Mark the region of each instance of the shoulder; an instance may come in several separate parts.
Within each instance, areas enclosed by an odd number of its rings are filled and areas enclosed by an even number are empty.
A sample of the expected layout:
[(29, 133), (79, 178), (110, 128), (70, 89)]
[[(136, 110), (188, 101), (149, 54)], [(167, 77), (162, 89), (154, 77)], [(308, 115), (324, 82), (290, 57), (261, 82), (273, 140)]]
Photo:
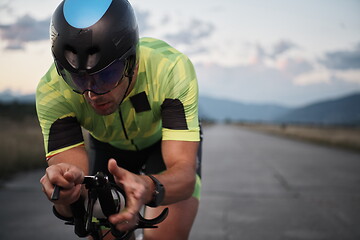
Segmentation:
[(182, 69), (185, 73), (186, 72), (192, 71), (193, 66), (191, 62), (187, 56), (170, 45), (166, 42), (158, 39), (152, 38), (141, 38), (139, 43), (140, 57), (140, 71), (145, 71), (149, 73), (155, 73), (158, 75), (155, 77), (161, 77), (161, 75), (168, 77), (168, 74), (172, 72), (174, 68)]
[(42, 77), (37, 86), (36, 93), (36, 97), (37, 101), (44, 100), (45, 97), (48, 101), (55, 100), (60, 98), (65, 99), (70, 101), (74, 101), (79, 100), (80, 95), (79, 95), (72, 91), (73, 90), (69, 87), (58, 73), (56, 69), (55, 64), (52, 64), (44, 76)]
[(186, 57), (185, 55), (166, 42), (165, 41), (153, 38), (145, 37), (147, 38), (141, 38), (139, 43), (140, 49), (140, 58), (144, 60), (151, 58), (151, 60), (166, 60), (170, 62), (177, 61), (179, 58)]
[(58, 74), (55, 66), (53, 63), (47, 72), (41, 79), (38, 84), (36, 92), (36, 105), (39, 118), (43, 118), (48, 119), (53, 118), (54, 120), (70, 113), (79, 112), (79, 109), (84, 109), (81, 107), (84, 103), (84, 100), (82, 96), (72, 91), (72, 90)]
[(36, 93), (37, 97), (37, 98), (52, 95), (61, 95), (61, 89), (65, 89), (64, 88), (62, 81), (61, 76), (58, 75), (54, 62), (50, 67), (46, 73), (40, 80), (38, 84)]
[[(57, 88), (56, 87), (57, 84), (58, 86), (60, 77), (58, 74), (54, 63), (53, 63), (45, 74), (40, 80), (37, 87), (37, 91), (38, 93), (45, 92), (43, 88)], [(50, 89), (46, 89), (48, 90)]]
[(163, 48), (172, 48), (169, 44), (162, 40), (154, 38), (146, 37), (142, 37), (144, 38), (140, 38), (139, 42), (140, 48), (144, 49), (145, 48), (155, 50), (159, 50)]

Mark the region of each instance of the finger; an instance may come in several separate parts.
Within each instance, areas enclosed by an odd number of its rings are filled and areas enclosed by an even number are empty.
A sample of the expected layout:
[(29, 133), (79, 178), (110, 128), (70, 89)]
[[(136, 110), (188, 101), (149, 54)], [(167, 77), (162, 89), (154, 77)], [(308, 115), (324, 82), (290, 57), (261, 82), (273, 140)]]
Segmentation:
[(110, 223), (111, 223), (116, 226), (117, 229), (121, 231), (125, 231), (133, 229), (138, 223), (138, 216), (137, 214), (135, 215), (129, 212), (125, 211), (123, 213), (111, 215), (109, 218)]
[(74, 185), (75, 184), (71, 181), (66, 180), (63, 175), (64, 174), (64, 170), (59, 166), (53, 165), (55, 166), (51, 166), (46, 169), (46, 177), (53, 185), (57, 185), (63, 188), (72, 188)]
[(81, 194), (82, 186), (81, 184), (77, 184), (71, 192), (69, 189), (69, 196), (68, 194), (69, 203), (71, 204), (78, 200)]
[(119, 181), (120, 181), (126, 176), (124, 175), (128, 172), (126, 170), (122, 168), (117, 166), (117, 164), (116, 160), (112, 159), (110, 159), (108, 163), (108, 169), (111, 174)]
[(84, 172), (79, 169), (74, 167), (75, 168), (71, 168), (66, 171), (63, 176), (68, 182), (72, 182), (76, 184), (81, 184), (83, 182), (84, 178)]
[(62, 204), (70, 204), (75, 201), (80, 197), (81, 191), (81, 184), (76, 185), (71, 188), (67, 189), (62, 188), (60, 192), (59, 193), (59, 198), (56, 200), (51, 198), (52, 195), (54, 191), (55, 186), (50, 182), (46, 174), (40, 180), (41, 185), (42, 183), (42, 190), (50, 201)]
[(128, 213), (132, 215), (136, 215), (140, 210), (142, 205), (140, 200), (135, 197), (134, 195), (130, 194), (128, 198), (127, 196), (126, 203), (126, 210)]
[(132, 221), (124, 221), (122, 222), (115, 225), (115, 226), (118, 231), (122, 231), (124, 232), (132, 230), (134, 230), (138, 224), (138, 222)]
[(54, 189), (54, 185), (50, 183), (46, 175), (45, 175), (40, 179), (40, 183), (42, 184), (42, 190), (48, 198), (50, 201), (50, 197)]

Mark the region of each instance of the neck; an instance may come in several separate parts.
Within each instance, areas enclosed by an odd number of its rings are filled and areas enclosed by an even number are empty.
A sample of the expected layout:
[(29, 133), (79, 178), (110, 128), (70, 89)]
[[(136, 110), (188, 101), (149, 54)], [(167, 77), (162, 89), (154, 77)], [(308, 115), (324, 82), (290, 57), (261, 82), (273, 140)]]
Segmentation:
[[(138, 65), (136, 65), (133, 75), (131, 80), (130, 85), (127, 90), (125, 94), (125, 97), (129, 95), (133, 89), (135, 85), (137, 79), (138, 69)], [(128, 81), (130, 81), (130, 77), (128, 77)]]

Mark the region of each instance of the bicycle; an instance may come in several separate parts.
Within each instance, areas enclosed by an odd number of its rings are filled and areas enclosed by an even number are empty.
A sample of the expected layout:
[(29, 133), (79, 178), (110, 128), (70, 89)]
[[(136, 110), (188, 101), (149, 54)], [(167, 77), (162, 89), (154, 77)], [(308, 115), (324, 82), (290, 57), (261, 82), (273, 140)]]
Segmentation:
[[(116, 229), (115, 226), (108, 221), (108, 217), (123, 210), (126, 204), (125, 199), (126, 199), (125, 192), (120, 187), (113, 183), (109, 182), (108, 177), (100, 171), (95, 176), (85, 176), (83, 183), (88, 191), (87, 198), (81, 197), (70, 206), (73, 216), (71, 219), (66, 219), (65, 225), (73, 225), (75, 234), (81, 238), (90, 236), (95, 240), (103, 240), (110, 232), (116, 238), (113, 240), (127, 240), (132, 237), (136, 229), (151, 228), (158, 228), (156, 225), (164, 221), (168, 214), (168, 208), (164, 209), (160, 215), (152, 219), (146, 219), (138, 212), (139, 220), (138, 225), (130, 231), (122, 232)], [(61, 188), (55, 185), (53, 193), (51, 197), (52, 200), (58, 200)], [(60, 218), (55, 209), (53, 208), (55, 215)], [(103, 228), (110, 229), (103, 233)]]

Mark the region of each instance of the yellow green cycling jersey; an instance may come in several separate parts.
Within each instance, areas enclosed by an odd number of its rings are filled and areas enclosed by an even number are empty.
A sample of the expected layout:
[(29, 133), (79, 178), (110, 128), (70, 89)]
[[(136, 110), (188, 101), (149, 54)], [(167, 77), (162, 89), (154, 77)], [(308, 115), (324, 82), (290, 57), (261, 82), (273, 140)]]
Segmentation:
[(141, 150), (161, 140), (199, 141), (198, 100), (198, 88), (196, 75), (192, 63), (186, 56), (163, 41), (151, 38), (141, 38), (139, 44), (139, 60), (138, 73), (134, 87), (121, 104), (116, 112), (106, 116), (98, 115), (87, 102), (83, 96), (74, 92), (58, 74), (54, 63), (38, 84), (36, 95), (36, 104), (38, 117), (43, 133), (46, 156), (51, 156), (84, 143), (81, 127), (85, 129), (97, 140), (108, 143), (117, 148), (127, 150)]

